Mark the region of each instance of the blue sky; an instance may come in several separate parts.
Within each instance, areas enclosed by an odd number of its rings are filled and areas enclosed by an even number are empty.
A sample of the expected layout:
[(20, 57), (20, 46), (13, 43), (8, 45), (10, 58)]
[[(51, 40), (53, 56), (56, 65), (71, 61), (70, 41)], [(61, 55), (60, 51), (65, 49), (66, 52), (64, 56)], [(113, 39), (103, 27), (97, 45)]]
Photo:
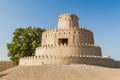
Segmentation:
[(55, 27), (57, 27), (58, 17), (60, 14), (65, 13), (73, 13), (79, 16), (79, 23), (80, 27), (85, 27), (93, 31), (94, 33), (95, 44), (100, 46), (102, 50), (102, 54), (105, 56), (109, 56), (108, 55), (115, 59), (119, 59), (120, 61), (120, 0), (0, 0), (0, 60), (9, 60), (8, 56), (7, 58), (7, 53), (8, 51), (6, 45), (6, 43), (8, 43), (12, 41), (13, 33), (15, 29), (21, 27), (25, 27), (23, 28), (30, 26), (37, 27), (41, 27), (47, 29)]

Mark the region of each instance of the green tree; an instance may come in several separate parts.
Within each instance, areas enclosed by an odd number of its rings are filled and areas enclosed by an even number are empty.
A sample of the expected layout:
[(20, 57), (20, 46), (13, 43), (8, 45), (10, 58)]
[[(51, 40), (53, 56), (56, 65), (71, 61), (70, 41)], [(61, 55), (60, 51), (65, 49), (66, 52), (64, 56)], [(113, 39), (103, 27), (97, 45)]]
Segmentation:
[(13, 38), (12, 42), (7, 44), (8, 52), (8, 56), (9, 56), (11, 61), (16, 65), (18, 64), (19, 60), (21, 57), (30, 56), (34, 55), (35, 48), (41, 45), (42, 32), (46, 30), (41, 28), (37, 28), (33, 27), (35, 28), (29, 27), (25, 28), (17, 28), (13, 34)]

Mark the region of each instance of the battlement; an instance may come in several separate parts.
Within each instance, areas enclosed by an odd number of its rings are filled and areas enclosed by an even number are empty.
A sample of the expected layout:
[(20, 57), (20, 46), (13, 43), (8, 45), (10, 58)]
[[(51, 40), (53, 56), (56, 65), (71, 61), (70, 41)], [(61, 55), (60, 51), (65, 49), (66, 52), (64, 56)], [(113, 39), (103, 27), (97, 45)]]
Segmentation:
[(79, 28), (78, 17), (74, 14), (63, 14), (59, 16), (58, 21), (58, 29), (61, 30), (69, 29), (73, 27)]
[(85, 55), (61, 55), (63, 56), (55, 55), (40, 55), (42, 56), (37, 56), (25, 57), (20, 59), (20, 64), (18, 65), (26, 65), (27, 66), (36, 65), (51, 64), (82, 64), (95, 65), (109, 67), (117, 67), (116, 64), (115, 60), (108, 57), (97, 56)]
[(68, 20), (73, 21), (73, 20), (77, 21), (78, 19), (78, 18), (75, 14), (71, 14), (68, 13), (64, 14), (63, 14), (59, 16), (59, 20), (62, 21), (67, 21)]
[(70, 46), (66, 44), (55, 45), (51, 44), (41, 45), (41, 46), (36, 48), (36, 49), (43, 48), (50, 48), (61, 47), (65, 48), (63, 47), (82, 47), (86, 46), (90, 47), (94, 47), (101, 48), (99, 46), (92, 44), (84, 43), (80, 43), (76, 45), (70, 45)]
[(114, 60), (108, 57), (106, 57), (102, 56), (104, 57), (100, 56), (88, 55), (60, 55), (62, 56), (58, 55), (40, 55), (38, 56), (32, 56), (20, 58), (25, 60), (28, 59), (26, 60), (39, 59), (54, 59), (61, 58), (59, 59), (70, 58), (79, 58), (77, 57), (82, 58), (94, 58), (95, 60), (95, 58), (99, 59), (97, 58), (102, 59), (109, 59)]
[(101, 48), (98, 46), (93, 44), (83, 43), (79, 43), (80, 48), (81, 46), (84, 47), (82, 46), (94, 47)]
[(84, 27), (81, 27), (78, 29), (82, 30), (93, 33), (91, 30)]
[(47, 30), (42, 33), (43, 34), (47, 33), (45, 34), (56, 32), (63, 31), (67, 31), (72, 32), (70, 30), (74, 31), (72, 30), (74, 30), (79, 32), (80, 34), (80, 31), (90, 32), (93, 33), (92, 31), (86, 28), (82, 27), (78, 28), (74, 27), (69, 28), (71, 29), (63, 30), (59, 30), (56, 28), (52, 28)]
[(11, 63), (11, 61), (0, 61), (0, 63)]
[(69, 17), (70, 19), (71, 16), (79, 18), (78, 17), (78, 16), (74, 14), (68, 13), (64, 13), (60, 15), (59, 18), (64, 17)]

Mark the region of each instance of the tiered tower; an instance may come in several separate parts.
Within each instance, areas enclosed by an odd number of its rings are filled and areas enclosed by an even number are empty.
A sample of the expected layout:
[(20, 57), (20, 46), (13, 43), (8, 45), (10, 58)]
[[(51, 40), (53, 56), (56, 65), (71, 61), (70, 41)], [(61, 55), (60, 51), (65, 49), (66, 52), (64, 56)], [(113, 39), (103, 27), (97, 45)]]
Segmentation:
[(36, 48), (35, 55), (36, 56), (25, 57), (20, 59), (19, 65), (35, 65), (52, 64), (85, 64), (101, 66), (114, 67), (120, 67), (120, 62), (110, 58), (111, 57), (103, 56), (102, 56), (101, 52), (101, 48), (100, 47), (95, 45), (94, 42), (93, 32), (87, 29), (80, 27), (79, 28), (78, 17), (74, 14), (63, 14), (59, 16), (58, 21), (58, 28), (50, 29), (42, 33), (42, 42), (41, 46)]
[(63, 56), (68, 55), (88, 55), (101, 56), (101, 50), (99, 46), (94, 45), (94, 40), (92, 31), (89, 30), (84, 28), (79, 27), (78, 21), (78, 17), (74, 14), (63, 14), (59, 16), (58, 21), (58, 28), (56, 29), (51, 29), (47, 31), (43, 32), (42, 37), (42, 46), (37, 48), (36, 51), (35, 55), (37, 56), (40, 55), (59, 55)]

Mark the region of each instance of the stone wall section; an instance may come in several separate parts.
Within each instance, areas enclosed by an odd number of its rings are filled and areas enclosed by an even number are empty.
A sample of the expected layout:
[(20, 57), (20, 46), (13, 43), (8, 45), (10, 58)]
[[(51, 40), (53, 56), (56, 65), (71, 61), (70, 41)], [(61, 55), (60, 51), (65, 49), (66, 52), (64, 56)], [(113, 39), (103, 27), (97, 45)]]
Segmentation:
[(116, 65), (119, 69), (120, 67), (120, 61), (116, 61)]
[(64, 65), (75, 64), (84, 64), (93, 65), (100, 66), (109, 67), (116, 68), (120, 67), (120, 61), (118, 66), (118, 64), (115, 64), (119, 62), (116, 62), (115, 60), (108, 57), (104, 57), (103, 55), (103, 57), (99, 56), (83, 55), (68, 55), (64, 56), (54, 55), (42, 55), (40, 56), (33, 56), (21, 58), (20, 61), (19, 65), (32, 66), (37, 65), (52, 64), (61, 64), (59, 65), (64, 64), (62, 65), (66, 64)]
[(0, 72), (8, 69), (14, 67), (13, 63), (10, 61), (0, 61)]

